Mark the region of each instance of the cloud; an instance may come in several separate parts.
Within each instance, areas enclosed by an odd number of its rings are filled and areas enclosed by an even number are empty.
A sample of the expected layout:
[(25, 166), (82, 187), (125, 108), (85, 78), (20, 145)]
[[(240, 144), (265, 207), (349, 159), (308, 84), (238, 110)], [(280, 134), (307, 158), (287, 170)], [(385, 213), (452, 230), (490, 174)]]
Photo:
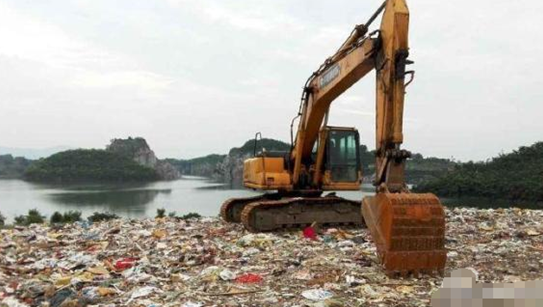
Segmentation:
[(103, 67), (119, 66), (120, 64), (124, 64), (121, 58), (87, 42), (70, 37), (60, 28), (12, 9), (4, 4), (0, 3), (0, 38), (0, 55), (2, 55), (45, 63), (50, 66), (55, 67), (82, 67), (96, 65)]
[(175, 8), (190, 9), (193, 13), (198, 14), (202, 21), (221, 24), (239, 30), (245, 30), (257, 32), (263, 35), (269, 34), (270, 32), (284, 34), (284, 31), (303, 31), (307, 26), (294, 17), (287, 14), (281, 9), (280, 5), (273, 5), (277, 3), (268, 1), (266, 2), (244, 2), (242, 3), (234, 1), (198, 1), (198, 2), (182, 0), (168, 0), (167, 2)]
[[(327, 57), (334, 53), (356, 24), (366, 19), (382, 1), (302, 1), (280, 0), (241, 1), (233, 0), (168, 0), (155, 2), (126, 0), (83, 0), (60, 2), (36, 2), (5, 0), (0, 3), (0, 128), (3, 143), (12, 147), (50, 146), (56, 144), (75, 146), (102, 146), (111, 137), (136, 134), (148, 137), (160, 156), (195, 156), (212, 152), (225, 152), (262, 130), (265, 136), (288, 139), (290, 119), (296, 114), (303, 82)], [(447, 2), (422, 0), (411, 1), (410, 48), (417, 76), (406, 97), (405, 118), (406, 144), (412, 150), (432, 155), (477, 159), (541, 139), (543, 123), (538, 117), (542, 112), (540, 82), (543, 77), (538, 57), (543, 51), (543, 41), (538, 40), (543, 3), (525, 0), (515, 2), (484, 0)], [(373, 73), (349, 90), (333, 104), (331, 121), (338, 125), (358, 127), (366, 140), (374, 139), (375, 80)]]
[(145, 71), (133, 70), (135, 71), (120, 71), (100, 73), (94, 72), (85, 72), (74, 76), (70, 83), (73, 86), (84, 88), (104, 88), (117, 89), (125, 86), (134, 87), (150, 91), (167, 89), (174, 81), (161, 75)]

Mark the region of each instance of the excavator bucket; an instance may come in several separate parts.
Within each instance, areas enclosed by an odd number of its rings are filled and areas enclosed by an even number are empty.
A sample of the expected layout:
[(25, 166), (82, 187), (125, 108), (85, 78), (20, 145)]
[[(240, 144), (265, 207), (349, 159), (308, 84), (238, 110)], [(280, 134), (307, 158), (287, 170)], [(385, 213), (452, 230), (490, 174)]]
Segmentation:
[(388, 193), (377, 193), (376, 196), (363, 198), (362, 214), (375, 242), (380, 260), (387, 274), (392, 277), (412, 274), (416, 276), (420, 273), (432, 274), (436, 272), (443, 276), (447, 253), (444, 246), (445, 220), (444, 210), (438, 198), (432, 194)]

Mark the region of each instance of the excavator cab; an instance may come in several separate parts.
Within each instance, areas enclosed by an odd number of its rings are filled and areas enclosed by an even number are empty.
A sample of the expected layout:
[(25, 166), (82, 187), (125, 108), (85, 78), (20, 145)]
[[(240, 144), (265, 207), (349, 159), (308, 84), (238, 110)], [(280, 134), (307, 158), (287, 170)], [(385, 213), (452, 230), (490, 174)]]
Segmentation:
[(360, 186), (362, 177), (359, 150), (359, 134), (357, 130), (353, 128), (337, 127), (325, 127), (326, 139), (326, 143), (324, 163), (323, 190), (349, 190), (356, 189)]

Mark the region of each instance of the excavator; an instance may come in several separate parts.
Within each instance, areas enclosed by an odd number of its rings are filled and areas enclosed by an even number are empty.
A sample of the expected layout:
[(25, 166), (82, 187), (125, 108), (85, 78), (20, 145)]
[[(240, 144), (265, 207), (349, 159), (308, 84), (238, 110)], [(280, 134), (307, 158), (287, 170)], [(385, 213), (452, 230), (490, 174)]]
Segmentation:
[[(365, 24), (357, 25), (335, 54), (330, 57), (309, 77), (304, 87), (298, 114), (291, 123), (291, 150), (287, 152), (267, 151), (256, 152), (257, 137), (255, 137), (255, 156), (244, 161), (243, 179), (245, 187), (258, 190), (275, 191), (253, 197), (228, 199), (221, 207), (221, 216), (226, 222), (242, 223), (246, 229), (252, 232), (274, 231), (286, 228), (302, 228), (315, 223), (325, 226), (332, 225), (344, 225), (367, 226), (375, 243), (380, 262), (388, 275), (402, 275), (439, 272), (442, 276), (446, 262), (445, 235), (445, 215), (443, 207), (436, 196), (430, 193), (418, 194), (410, 192), (405, 180), (405, 166), (411, 152), (401, 148), (403, 141), (403, 116), (405, 89), (413, 81), (414, 71), (405, 69), (410, 64), (408, 43), (409, 11), (405, 0), (386, 0)], [(323, 195), (324, 191), (360, 190), (362, 179), (359, 151), (359, 134), (355, 128), (327, 126), (331, 103), (353, 85), (374, 70), (376, 71), (376, 134), (375, 195), (366, 197), (360, 202), (339, 197), (333, 192)], [(383, 13), (380, 28), (369, 33), (369, 26)], [(298, 125), (295, 140), (292, 130), (297, 119)]]

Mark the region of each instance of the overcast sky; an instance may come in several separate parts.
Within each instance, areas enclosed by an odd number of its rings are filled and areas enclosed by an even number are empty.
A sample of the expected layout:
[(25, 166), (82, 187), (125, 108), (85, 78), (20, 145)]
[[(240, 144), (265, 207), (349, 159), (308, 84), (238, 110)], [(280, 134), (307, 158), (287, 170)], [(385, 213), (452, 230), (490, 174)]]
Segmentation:
[[(194, 157), (211, 153), (226, 153), (231, 147), (240, 145), (259, 131), (266, 137), (288, 140), (290, 119), (296, 115), (302, 84), (324, 59), (333, 53), (357, 23), (363, 23), (380, 4), (381, 0), (243, 0), (196, 0), (114, 1), (102, 0), (52, 1), (0, 0), (0, 146), (41, 148), (59, 145), (103, 148), (113, 137), (144, 136), (159, 157)], [(430, 156), (481, 160), (543, 139), (543, 34), (543, 1), (465, 0), (446, 1), (413, 0), (408, 3), (411, 11), (411, 59), (415, 61), (416, 79), (408, 89), (405, 110), (405, 148)], [(373, 72), (333, 103), (330, 124), (357, 127), (361, 134), (361, 142), (374, 148), (374, 76)]]

